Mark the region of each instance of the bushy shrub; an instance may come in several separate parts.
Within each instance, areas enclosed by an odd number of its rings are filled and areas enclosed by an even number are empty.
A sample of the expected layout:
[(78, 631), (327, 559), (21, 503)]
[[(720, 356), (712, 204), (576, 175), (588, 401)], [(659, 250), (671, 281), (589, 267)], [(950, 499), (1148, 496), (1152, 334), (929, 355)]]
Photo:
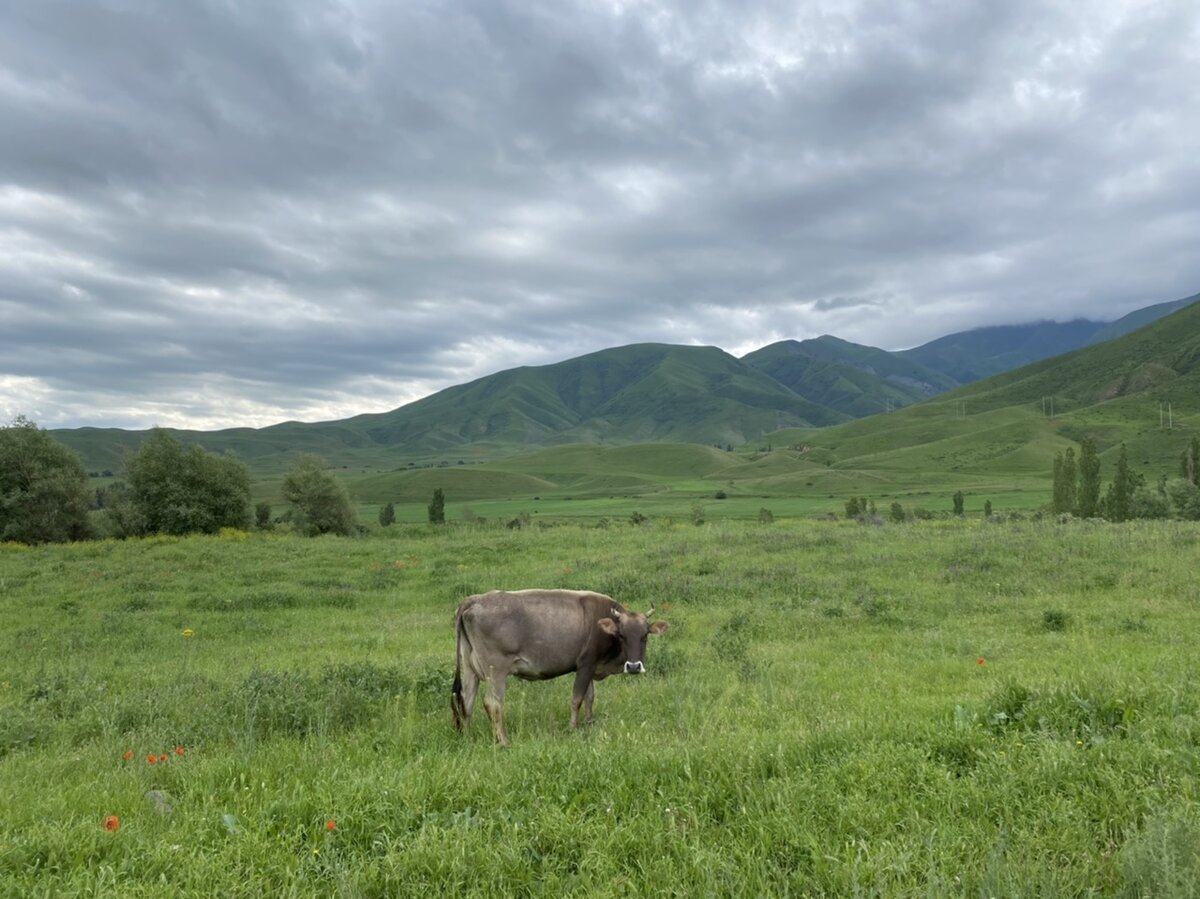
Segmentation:
[(76, 455), (28, 420), (18, 417), (8, 426), (0, 427), (0, 541), (13, 541), (32, 544), (82, 539), (90, 535), (88, 516), (89, 496), (86, 471)]
[(327, 533), (350, 535), (357, 531), (354, 513), (346, 488), (325, 470), (320, 459), (311, 455), (300, 456), (283, 480), (282, 490), (284, 497), (292, 506), (292, 523), (298, 532), (312, 536)]
[(249, 524), (250, 491), (248, 470), (233, 457), (208, 452), (199, 447), (186, 448), (165, 430), (156, 427), (128, 464), (129, 501), (134, 508), (126, 520), (127, 525), (140, 527), (142, 532), (181, 535), (192, 533), (215, 533), (223, 527), (246, 528)]

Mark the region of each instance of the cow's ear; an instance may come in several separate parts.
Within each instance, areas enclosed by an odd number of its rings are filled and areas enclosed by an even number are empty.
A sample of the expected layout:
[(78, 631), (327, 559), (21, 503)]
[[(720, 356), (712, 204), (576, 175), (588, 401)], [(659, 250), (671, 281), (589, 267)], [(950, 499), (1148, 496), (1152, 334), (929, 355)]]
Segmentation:
[(598, 620), (598, 625), (601, 630), (610, 635), (615, 636), (620, 632), (617, 624), (612, 618), (604, 618)]
[(669, 625), (667, 621), (660, 620), (652, 623), (649, 627), (649, 634), (661, 634), (668, 630)]

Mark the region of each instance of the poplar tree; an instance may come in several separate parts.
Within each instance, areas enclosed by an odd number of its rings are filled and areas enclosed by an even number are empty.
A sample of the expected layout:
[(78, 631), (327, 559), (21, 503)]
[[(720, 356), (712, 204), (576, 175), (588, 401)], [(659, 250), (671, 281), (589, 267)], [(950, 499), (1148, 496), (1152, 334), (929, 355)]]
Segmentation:
[(395, 517), (394, 504), (389, 502), (380, 509), (378, 520), (380, 525), (386, 527), (395, 523)]
[(1140, 476), (1134, 473), (1129, 465), (1126, 445), (1122, 442), (1113, 478), (1108, 488), (1105, 499), (1105, 512), (1108, 519), (1115, 522), (1127, 521), (1130, 517), (1131, 501), (1140, 483)]
[(1181, 476), (1193, 485), (1198, 485), (1198, 470), (1200, 470), (1200, 437), (1193, 437), (1190, 443), (1181, 456)]
[(1075, 509), (1076, 501), (1076, 491), (1077, 469), (1074, 447), (1069, 447), (1065, 453), (1055, 454), (1053, 470), (1053, 488), (1052, 511), (1056, 514), (1070, 513)]
[(1100, 499), (1100, 462), (1098, 452), (1094, 442), (1090, 437), (1085, 437), (1081, 443), (1078, 467), (1078, 483), (1075, 514), (1082, 518), (1091, 518), (1096, 516)]
[(444, 494), (442, 488), (435, 488), (432, 499), (428, 506), (428, 517), (429, 523), (437, 525), (444, 524), (445, 520), (444, 511)]

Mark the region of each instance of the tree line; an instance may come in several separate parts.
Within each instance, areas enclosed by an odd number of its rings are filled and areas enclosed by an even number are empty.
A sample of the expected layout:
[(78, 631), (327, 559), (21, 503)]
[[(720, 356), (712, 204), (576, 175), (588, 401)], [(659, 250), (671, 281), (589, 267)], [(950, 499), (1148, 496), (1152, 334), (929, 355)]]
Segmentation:
[(1081, 441), (1078, 457), (1073, 446), (1056, 454), (1053, 461), (1051, 510), (1056, 514), (1068, 514), (1082, 518), (1101, 518), (1117, 522), (1142, 518), (1167, 518), (1173, 514), (1187, 520), (1200, 520), (1200, 487), (1197, 482), (1200, 471), (1200, 437), (1193, 437), (1181, 455), (1179, 476), (1172, 479), (1163, 474), (1154, 486), (1147, 484), (1143, 475), (1134, 471), (1130, 465), (1126, 445), (1121, 443), (1111, 480), (1106, 489), (1102, 491), (1101, 464), (1095, 441), (1086, 437)]
[[(0, 540), (33, 544), (79, 540), (95, 537), (126, 537), (162, 534), (215, 533), (223, 528), (272, 527), (270, 505), (261, 502), (252, 510), (249, 472), (245, 465), (232, 456), (184, 446), (165, 429), (155, 428), (139, 449), (128, 457), (126, 479), (92, 493), (83, 464), (77, 456), (27, 419), (19, 416), (9, 425), (0, 427)], [(345, 487), (326, 471), (318, 456), (300, 455), (283, 479), (282, 494), (290, 507), (278, 521), (288, 524), (294, 531), (308, 535), (356, 533), (357, 527), (353, 506)]]

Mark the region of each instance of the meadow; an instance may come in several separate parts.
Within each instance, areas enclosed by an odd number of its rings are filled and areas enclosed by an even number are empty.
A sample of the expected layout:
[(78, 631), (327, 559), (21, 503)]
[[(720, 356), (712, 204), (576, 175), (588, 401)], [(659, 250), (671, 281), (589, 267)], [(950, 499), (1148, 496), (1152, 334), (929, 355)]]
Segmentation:
[[(628, 522), (627, 515), (604, 526), (574, 523), (508, 529), (501, 525), (395, 526), (354, 540), (226, 531), (219, 535), (0, 549), (0, 896), (1197, 896), (1200, 891), (1200, 596), (1195, 581), (1200, 535), (1195, 523), (1043, 521), (1004, 516), (877, 525), (804, 519)], [(468, 734), (454, 732), (448, 707), (455, 605), (468, 593), (532, 585), (596, 589), (642, 611), (652, 603), (672, 627), (647, 650), (648, 675), (608, 679), (596, 688), (596, 724), (568, 732), (570, 679), (510, 686), (505, 714), (513, 747), (495, 747), (481, 708)]]

